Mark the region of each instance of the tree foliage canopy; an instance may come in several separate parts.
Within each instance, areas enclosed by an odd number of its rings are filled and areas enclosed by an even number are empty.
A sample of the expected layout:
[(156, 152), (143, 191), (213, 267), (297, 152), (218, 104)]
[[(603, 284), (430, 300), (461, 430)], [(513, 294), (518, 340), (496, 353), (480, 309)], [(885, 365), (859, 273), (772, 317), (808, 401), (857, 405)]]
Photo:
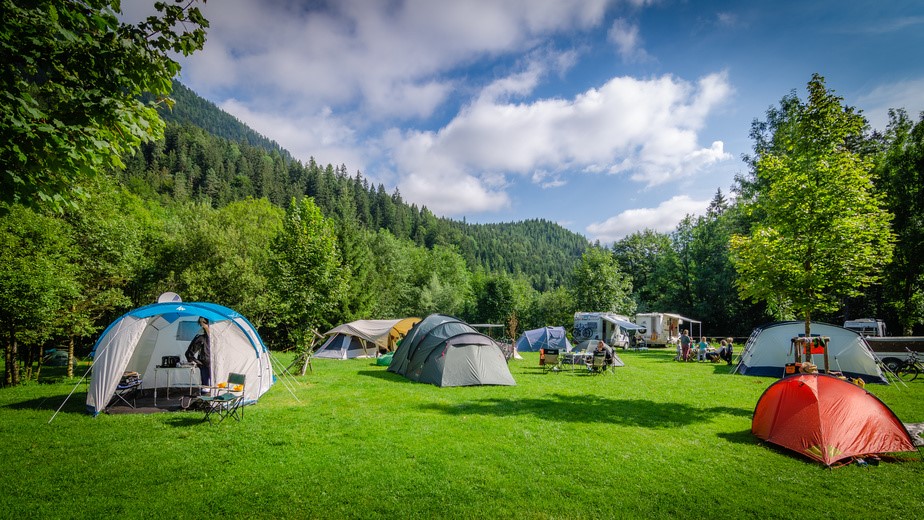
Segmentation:
[(764, 301), (779, 311), (791, 308), (805, 317), (807, 329), (812, 312), (836, 309), (841, 298), (858, 294), (861, 288), (874, 282), (891, 257), (893, 243), (889, 223), (891, 216), (883, 207), (882, 194), (874, 190), (871, 161), (850, 149), (849, 143), (862, 133), (866, 121), (852, 109), (841, 105), (841, 99), (826, 89), (823, 78), (815, 74), (809, 83), (807, 103), (782, 103), (785, 113), (773, 136), (776, 146), (765, 149), (755, 161), (759, 189), (752, 201), (747, 201), (746, 210), (758, 217), (749, 235), (732, 236), (733, 260), (739, 275), (737, 283), (741, 297)]
[[(83, 193), (82, 184), (106, 168), (123, 166), (122, 156), (135, 150), (141, 142), (161, 137), (164, 125), (155, 108), (170, 92), (172, 80), (181, 68), (169, 53), (189, 54), (203, 47), (207, 22), (190, 0), (183, 5), (156, 4), (161, 16), (152, 16), (137, 25), (121, 23), (116, 16), (120, 11), (119, 0), (41, 0), (26, 2), (2, 0), (3, 19), (0, 33), (0, 201), (62, 209), (74, 205)], [(150, 101), (141, 100), (144, 93), (154, 94)]]
[(604, 248), (591, 247), (583, 255), (581, 261), (574, 271), (572, 289), (574, 293), (574, 300), (578, 309), (593, 312), (616, 312), (627, 315), (635, 313), (635, 303), (631, 296), (632, 290), (632, 282), (630, 277), (620, 271), (619, 265), (611, 252)]

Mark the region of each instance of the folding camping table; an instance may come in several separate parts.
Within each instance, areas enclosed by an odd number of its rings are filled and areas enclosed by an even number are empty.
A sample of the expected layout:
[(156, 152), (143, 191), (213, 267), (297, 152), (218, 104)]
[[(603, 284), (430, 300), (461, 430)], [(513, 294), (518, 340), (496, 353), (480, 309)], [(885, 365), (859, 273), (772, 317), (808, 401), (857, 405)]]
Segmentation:
[(200, 386), (193, 384), (194, 377), (198, 370), (197, 366), (181, 366), (171, 367), (155, 366), (154, 371), (154, 406), (156, 406), (158, 376), (162, 373), (166, 373), (167, 382), (166, 389), (166, 399), (169, 399), (169, 390), (173, 381), (173, 374), (178, 372), (182, 374), (188, 374), (187, 385), (189, 389), (189, 395), (193, 396), (193, 388)]

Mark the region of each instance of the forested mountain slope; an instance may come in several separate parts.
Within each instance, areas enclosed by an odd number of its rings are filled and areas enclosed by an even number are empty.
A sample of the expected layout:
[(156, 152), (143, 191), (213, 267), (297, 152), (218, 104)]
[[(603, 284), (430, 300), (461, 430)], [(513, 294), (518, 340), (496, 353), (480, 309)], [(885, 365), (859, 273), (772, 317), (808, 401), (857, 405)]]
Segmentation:
[(488, 271), (524, 275), (536, 289), (544, 291), (564, 284), (588, 244), (586, 238), (549, 221), (541, 220), (493, 224), (471, 224), (435, 216), (427, 208), (405, 203), (397, 189), (389, 194), (383, 185), (374, 186), (360, 172), (350, 175), (346, 166), (320, 165), (312, 158), (305, 164), (295, 160), (276, 143), (258, 134), (235, 118), (176, 82), (174, 91), (175, 107), (161, 112), (168, 123), (164, 140), (143, 146), (142, 152), (129, 160), (122, 180), (135, 192), (162, 202), (198, 200), (219, 207), (249, 197), (266, 199), (283, 208), (293, 199), (306, 195), (313, 197), (326, 216), (338, 220), (349, 219), (372, 231), (386, 229), (397, 237), (409, 239), (420, 246), (455, 245), (471, 269), (482, 268)]

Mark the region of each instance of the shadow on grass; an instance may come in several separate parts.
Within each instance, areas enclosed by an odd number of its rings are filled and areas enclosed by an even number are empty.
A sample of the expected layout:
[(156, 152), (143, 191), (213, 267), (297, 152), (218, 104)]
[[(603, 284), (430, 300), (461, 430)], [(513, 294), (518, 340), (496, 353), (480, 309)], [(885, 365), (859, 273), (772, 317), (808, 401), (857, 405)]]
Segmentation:
[(182, 412), (173, 414), (163, 422), (165, 424), (173, 427), (184, 428), (203, 424), (208, 425), (210, 424), (204, 419), (204, 412)]
[(68, 394), (62, 394), (33, 399), (4, 405), (5, 408), (16, 410), (28, 410), (47, 411), (54, 412), (61, 406), (60, 413), (76, 413), (87, 414), (86, 408), (87, 392), (75, 392), (68, 398)]
[(760, 439), (753, 435), (749, 429), (736, 432), (724, 432), (718, 433), (718, 437), (719, 437), (731, 443), (738, 444), (745, 444), (752, 445), (761, 443)]
[(650, 428), (673, 428), (708, 421), (719, 415), (751, 416), (751, 410), (728, 407), (697, 408), (683, 404), (658, 402), (648, 400), (616, 399), (594, 396), (581, 397), (580, 401), (569, 395), (551, 395), (546, 397), (519, 399), (490, 399), (454, 404), (428, 404), (425, 408), (450, 415), (465, 415), (524, 416), (531, 415), (537, 418), (552, 421), (583, 423), (605, 423)]
[(397, 382), (409, 382), (411, 381), (404, 377), (386, 370), (363, 370), (356, 373), (361, 376), (372, 377), (385, 380)]

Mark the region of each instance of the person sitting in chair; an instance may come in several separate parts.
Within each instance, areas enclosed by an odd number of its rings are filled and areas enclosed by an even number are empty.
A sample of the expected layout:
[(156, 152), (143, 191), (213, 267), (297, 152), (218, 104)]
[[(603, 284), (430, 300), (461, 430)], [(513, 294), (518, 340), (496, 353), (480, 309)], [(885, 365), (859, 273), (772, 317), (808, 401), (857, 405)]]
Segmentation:
[(732, 362), (733, 351), (733, 347), (731, 343), (726, 340), (722, 340), (720, 344), (719, 356), (722, 360), (726, 361), (729, 366)]
[(200, 317), (197, 322), (202, 328), (202, 332), (196, 335), (190, 343), (185, 353), (187, 361), (194, 364), (199, 368), (201, 384), (204, 386), (210, 386), (210, 347), (209, 324), (208, 318)]
[(605, 364), (608, 365), (612, 364), (613, 358), (613, 349), (603, 341), (599, 341), (595, 352), (605, 352)]

